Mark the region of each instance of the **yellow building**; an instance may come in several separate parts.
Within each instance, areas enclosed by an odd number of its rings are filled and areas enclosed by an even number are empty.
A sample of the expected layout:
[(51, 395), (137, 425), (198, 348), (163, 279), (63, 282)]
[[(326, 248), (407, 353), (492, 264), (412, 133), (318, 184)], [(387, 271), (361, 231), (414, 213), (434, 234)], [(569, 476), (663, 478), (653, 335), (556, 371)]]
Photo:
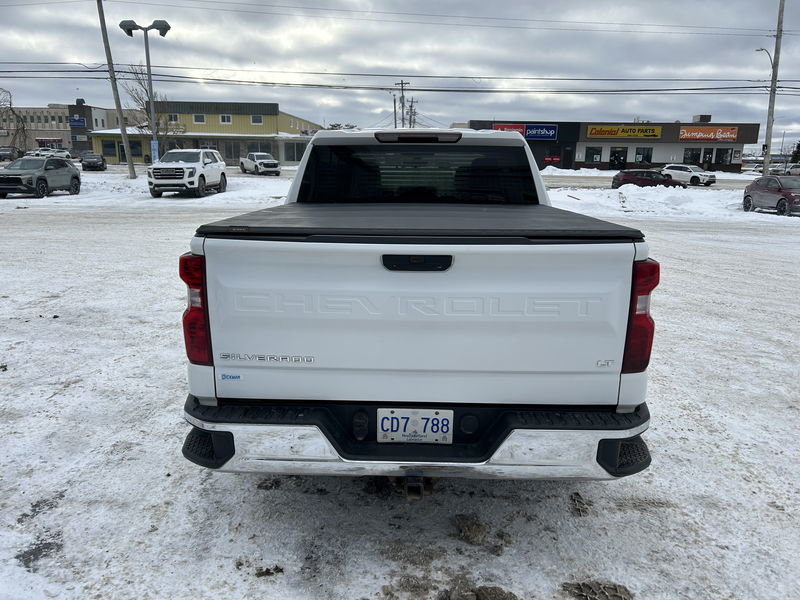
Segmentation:
[[(269, 152), (284, 164), (296, 164), (301, 158), (307, 144), (314, 132), (323, 127), (310, 120), (280, 111), (278, 103), (199, 102), (181, 101), (155, 102), (156, 133), (159, 140), (161, 154), (172, 148), (213, 148), (219, 151), (229, 165), (239, 165), (239, 159), (249, 152)], [(94, 151), (104, 156), (110, 164), (125, 162), (120, 129), (94, 131), (92, 135)], [(146, 124), (140, 127), (128, 127), (133, 162), (150, 162), (150, 127)]]

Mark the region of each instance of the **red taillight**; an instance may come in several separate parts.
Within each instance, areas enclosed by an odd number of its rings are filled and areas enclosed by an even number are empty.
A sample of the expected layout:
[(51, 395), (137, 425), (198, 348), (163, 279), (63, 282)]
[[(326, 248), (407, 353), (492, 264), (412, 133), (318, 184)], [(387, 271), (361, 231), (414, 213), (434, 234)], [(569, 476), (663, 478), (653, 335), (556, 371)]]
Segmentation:
[(188, 306), (183, 315), (183, 328), (187, 357), (193, 364), (208, 365), (213, 364), (209, 323), (206, 306), (205, 277), (205, 262), (203, 256), (187, 253), (180, 257), (179, 269), (180, 277), (188, 285)]
[(622, 373), (636, 373), (645, 371), (649, 363), (654, 333), (654, 322), (649, 313), (650, 303), (650, 294), (659, 283), (660, 271), (660, 264), (654, 260), (649, 259), (634, 263), (629, 319), (622, 368)]

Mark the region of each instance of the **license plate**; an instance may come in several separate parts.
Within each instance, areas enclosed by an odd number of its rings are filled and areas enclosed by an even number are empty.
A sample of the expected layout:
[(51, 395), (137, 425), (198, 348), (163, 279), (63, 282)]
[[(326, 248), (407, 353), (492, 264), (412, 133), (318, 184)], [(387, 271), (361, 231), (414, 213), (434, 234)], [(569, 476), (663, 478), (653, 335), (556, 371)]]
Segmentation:
[(382, 443), (416, 443), (439, 444), (452, 444), (453, 428), (453, 410), (407, 409), (387, 409), (377, 409), (377, 442)]

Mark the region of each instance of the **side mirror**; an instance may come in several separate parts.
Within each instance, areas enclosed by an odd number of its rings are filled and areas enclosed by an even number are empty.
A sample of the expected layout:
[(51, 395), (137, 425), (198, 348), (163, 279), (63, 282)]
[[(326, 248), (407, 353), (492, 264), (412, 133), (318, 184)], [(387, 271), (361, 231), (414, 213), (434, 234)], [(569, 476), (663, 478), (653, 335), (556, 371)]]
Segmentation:
[(212, 160), (211, 160), (207, 158), (203, 161), (204, 166), (212, 163)]

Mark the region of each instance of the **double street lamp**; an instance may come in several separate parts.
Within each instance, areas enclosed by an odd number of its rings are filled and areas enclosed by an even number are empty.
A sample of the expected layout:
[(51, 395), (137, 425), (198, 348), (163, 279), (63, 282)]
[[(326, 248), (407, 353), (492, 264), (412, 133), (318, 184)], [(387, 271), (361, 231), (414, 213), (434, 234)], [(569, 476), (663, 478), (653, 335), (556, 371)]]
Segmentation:
[(148, 90), (149, 102), (149, 115), (151, 134), (151, 161), (155, 162), (159, 156), (158, 140), (156, 134), (156, 126), (154, 108), (154, 100), (148, 35), (148, 31), (156, 29), (163, 38), (171, 28), (167, 21), (163, 20), (155, 20), (151, 25), (146, 27), (138, 25), (134, 20), (124, 20), (119, 23), (119, 27), (130, 37), (133, 37), (133, 31), (140, 30), (144, 32), (144, 41), (146, 60)]

